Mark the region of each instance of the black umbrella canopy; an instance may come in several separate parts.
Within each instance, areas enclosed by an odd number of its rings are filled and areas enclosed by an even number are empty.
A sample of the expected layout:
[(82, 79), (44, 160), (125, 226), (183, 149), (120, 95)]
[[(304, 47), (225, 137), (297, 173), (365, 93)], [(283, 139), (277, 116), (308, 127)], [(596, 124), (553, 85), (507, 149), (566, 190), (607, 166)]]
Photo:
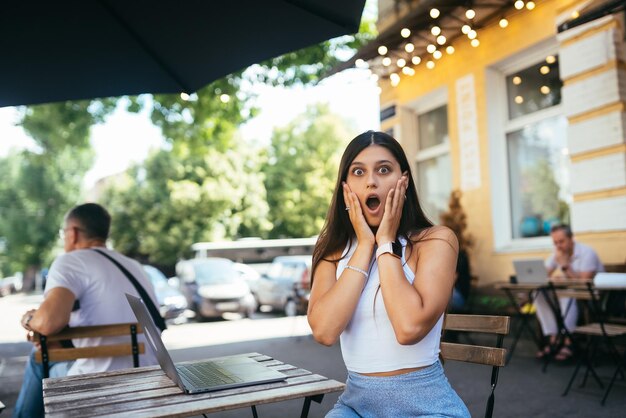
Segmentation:
[(146, 93), (191, 93), (213, 81), (255, 63), (335, 37), (357, 32), (365, 0), (169, 0), (23, 0), (2, 3), (0, 14), (0, 107)]

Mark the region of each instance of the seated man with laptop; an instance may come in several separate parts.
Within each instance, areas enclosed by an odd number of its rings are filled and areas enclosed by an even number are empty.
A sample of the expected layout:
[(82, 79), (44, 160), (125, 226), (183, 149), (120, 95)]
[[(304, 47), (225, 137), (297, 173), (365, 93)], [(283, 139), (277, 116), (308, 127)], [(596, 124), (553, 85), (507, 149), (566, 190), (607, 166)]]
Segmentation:
[[(548, 277), (555, 277), (573, 279), (592, 279), (597, 272), (604, 272), (604, 267), (595, 251), (590, 247), (574, 240), (573, 234), (569, 225), (560, 224), (552, 227), (550, 234), (555, 248), (553, 253), (545, 262)], [(550, 346), (556, 342), (556, 336), (558, 328), (555, 316), (543, 293), (539, 292), (534, 301), (536, 309), (537, 318), (540, 323), (543, 335), (549, 337), (549, 344), (537, 353), (537, 357), (541, 358), (550, 352)], [(576, 326), (578, 318), (578, 310), (576, 301), (572, 298), (559, 298), (560, 310), (564, 317), (564, 324), (568, 331), (572, 331)], [(563, 346), (553, 358), (558, 361), (565, 361), (573, 355), (570, 339), (566, 338)]]

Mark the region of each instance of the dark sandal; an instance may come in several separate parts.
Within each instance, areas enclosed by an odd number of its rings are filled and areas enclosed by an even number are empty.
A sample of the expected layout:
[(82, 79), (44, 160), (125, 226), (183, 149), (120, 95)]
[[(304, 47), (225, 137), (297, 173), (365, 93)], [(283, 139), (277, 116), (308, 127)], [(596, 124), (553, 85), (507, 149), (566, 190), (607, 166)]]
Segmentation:
[(563, 346), (555, 356), (554, 359), (561, 362), (566, 361), (573, 357), (573, 352), (571, 347), (569, 346)]
[(550, 354), (550, 349), (551, 351), (550, 345), (546, 345), (542, 350), (537, 351), (537, 352), (535, 356), (537, 359), (541, 359)]

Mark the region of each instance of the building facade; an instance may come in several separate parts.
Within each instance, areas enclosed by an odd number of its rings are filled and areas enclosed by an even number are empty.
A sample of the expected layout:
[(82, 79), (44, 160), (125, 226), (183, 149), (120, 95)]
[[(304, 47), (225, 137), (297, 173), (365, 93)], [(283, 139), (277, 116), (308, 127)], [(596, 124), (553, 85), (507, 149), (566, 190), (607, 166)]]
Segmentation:
[(361, 50), (350, 63), (369, 67), (380, 79), (381, 128), (399, 139), (412, 162), (423, 208), (436, 223), (452, 190), (460, 189), (470, 234), (476, 239), (470, 254), (473, 274), (479, 278), (479, 286), (507, 279), (513, 273), (512, 260), (522, 258), (545, 258), (553, 250), (548, 230), (554, 223), (571, 223), (576, 239), (594, 247), (605, 264), (625, 263), (626, 257), (626, 53), (623, 2), (556, 0), (529, 2), (495, 1), (451, 2), (379, 0), (379, 38)]

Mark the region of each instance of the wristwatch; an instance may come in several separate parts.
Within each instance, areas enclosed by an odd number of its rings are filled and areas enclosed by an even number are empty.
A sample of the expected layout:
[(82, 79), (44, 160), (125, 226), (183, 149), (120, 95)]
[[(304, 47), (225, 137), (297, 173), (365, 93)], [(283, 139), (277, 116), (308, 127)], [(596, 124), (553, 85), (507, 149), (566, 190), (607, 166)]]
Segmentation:
[(400, 243), (396, 241), (392, 242), (388, 242), (379, 246), (376, 251), (375, 255), (377, 260), (382, 254), (388, 253), (398, 258), (402, 258), (402, 247)]

